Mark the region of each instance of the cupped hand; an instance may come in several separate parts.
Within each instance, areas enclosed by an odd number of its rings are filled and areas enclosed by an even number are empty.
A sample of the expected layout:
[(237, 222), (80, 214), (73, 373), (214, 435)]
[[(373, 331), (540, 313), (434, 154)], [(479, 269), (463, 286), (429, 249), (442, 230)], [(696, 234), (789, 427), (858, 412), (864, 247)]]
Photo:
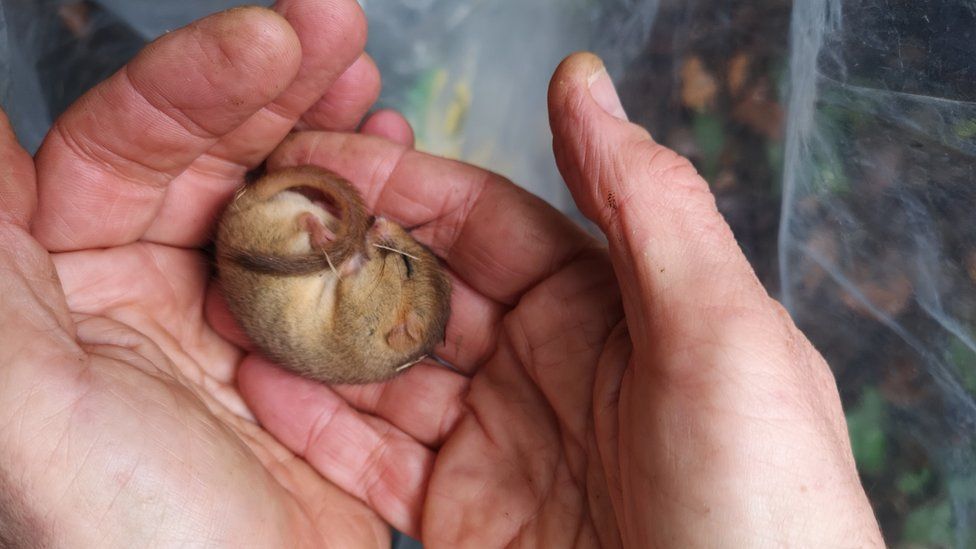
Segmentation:
[[(330, 480), (432, 547), (573, 546), (692, 547), (705, 546), (881, 547), (880, 534), (855, 470), (836, 386), (829, 368), (779, 305), (762, 288), (716, 207), (707, 185), (686, 160), (654, 142), (644, 130), (628, 122), (601, 62), (583, 53), (564, 61), (551, 82), (549, 101), (556, 159), (579, 207), (608, 237), (605, 248), (547, 205), (497, 175), (460, 163), (431, 157), (389, 140), (351, 134), (316, 132), (292, 135), (270, 158), (269, 167), (311, 163), (335, 170), (360, 186), (370, 208), (403, 224), (444, 259), (453, 279), (452, 315), (439, 356), (456, 366), (458, 373), (424, 362), (393, 381), (379, 385), (332, 388), (289, 375), (253, 355), (244, 358), (239, 375), (241, 392), (262, 425)], [(216, 297), (209, 302), (211, 325), (244, 348), (249, 347)]]
[[(294, 547), (389, 546), (389, 527), (368, 507), (330, 483), (254, 423), (236, 388), (235, 373), (243, 351), (211, 330), (203, 315), (211, 266), (197, 248), (207, 241), (216, 215), (248, 170), (260, 163), (294, 126), (342, 131), (355, 128), (379, 92), (379, 75), (364, 51), (365, 20), (355, 0), (281, 0), (273, 11), (255, 8), (237, 9), (208, 18), (160, 38), (118, 73), (79, 100), (55, 124), (34, 161), (19, 147), (5, 119), (0, 130), (0, 467), (0, 546), (136, 547), (157, 546)], [(403, 135), (405, 122), (387, 114), (365, 124), (373, 133)]]

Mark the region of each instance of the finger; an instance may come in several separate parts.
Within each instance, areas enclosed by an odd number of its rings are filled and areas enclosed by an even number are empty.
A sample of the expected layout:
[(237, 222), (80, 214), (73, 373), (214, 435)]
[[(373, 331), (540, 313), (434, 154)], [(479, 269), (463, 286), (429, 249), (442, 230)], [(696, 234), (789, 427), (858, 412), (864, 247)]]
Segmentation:
[[(301, 58), (299, 71), (295, 79), (276, 82), (281, 93), (237, 128), (225, 136), (182, 176), (173, 181), (162, 208), (143, 238), (159, 243), (189, 247), (199, 246), (206, 241), (217, 217), (229, 197), (241, 183), (246, 170), (259, 164), (292, 128), (306, 110), (322, 97), (362, 54), (366, 36), (366, 18), (356, 0), (279, 0), (274, 9), (284, 17), (294, 30), (300, 42)], [(353, 99), (356, 90), (346, 89), (347, 104), (333, 105), (337, 111), (331, 114), (336, 119), (360, 120), (376, 93), (376, 88), (366, 87), (357, 91), (366, 98)], [(249, 38), (243, 35), (239, 40), (246, 43)]]
[(325, 385), (292, 375), (271, 365), (262, 359), (253, 356), (245, 359), (240, 368), (238, 381), (241, 392), (262, 425), (287, 447), (307, 461), (326, 478), (347, 492), (363, 500), (394, 527), (410, 535), (417, 536), (424, 493), (433, 464), (434, 456), (430, 450), (380, 419), (362, 415), (348, 406), (342, 398)]
[(470, 165), (438, 158), (411, 150), (404, 146), (387, 140), (363, 135), (307, 132), (290, 136), (269, 159), (269, 168), (312, 163), (334, 171), (348, 179), (362, 191), (369, 208), (407, 227), (417, 227), (413, 234), (446, 260), (453, 272), (480, 294), (504, 304), (513, 305), (521, 294), (562, 267), (584, 249), (596, 245), (582, 230), (545, 202), (497, 175)]
[(465, 374), (471, 375), (490, 358), (496, 346), (501, 322), (509, 308), (481, 295), (453, 273), (449, 273), (451, 281), (450, 314), (446, 328), (444, 342), (435, 347), (435, 354)]
[(218, 283), (210, 283), (207, 289), (205, 299), (204, 315), (207, 322), (215, 332), (231, 343), (247, 351), (254, 352), (257, 348), (246, 334), (229, 309)]
[(415, 138), (413, 130), (409, 122), (397, 111), (390, 109), (381, 109), (368, 117), (360, 129), (360, 133), (384, 138), (409, 148), (414, 148)]
[(327, 92), (301, 116), (300, 129), (345, 131), (355, 129), (379, 96), (381, 84), (381, 79), (379, 71), (372, 59), (366, 54), (362, 54), (329, 88)]
[(183, 172), (224, 135), (232, 131), (279, 94), (283, 83), (293, 80), (299, 61), (297, 38), (286, 21), (265, 8), (240, 8), (206, 18), (185, 28), (166, 35), (149, 45), (127, 66), (79, 100), (56, 121), (36, 157), (39, 202), (32, 228), (37, 238), (50, 250), (65, 250), (116, 245), (140, 238), (158, 213), (170, 181)]
[(653, 141), (645, 130), (628, 122), (602, 62), (592, 54), (571, 55), (558, 67), (549, 90), (550, 117), (557, 163), (581, 211), (600, 226), (609, 239), (616, 274), (621, 285), (631, 332), (646, 333), (650, 319), (667, 317), (670, 323), (679, 319), (700, 326), (709, 320), (698, 307), (692, 315), (684, 306), (691, 302), (702, 305), (745, 306), (765, 305), (767, 297), (719, 211), (707, 185), (688, 161)]
[[(356, 0), (280, 0), (273, 8), (290, 23), (300, 40), (302, 55), (300, 68), (297, 76), (277, 99), (224, 139), (210, 154), (253, 166), (264, 160), (268, 154), (292, 129), (296, 121), (329, 90), (336, 81), (361, 57), (366, 39), (366, 23), (364, 15)], [(372, 97), (376, 92), (372, 88), (361, 92)], [(358, 117), (366, 113), (364, 107)]]
[(439, 447), (455, 426), (463, 411), (463, 399), (469, 384), (469, 379), (434, 363), (425, 361), (412, 367), (402, 375), (387, 382), (364, 385), (339, 385), (334, 387), (335, 392), (341, 396), (357, 410), (382, 418), (412, 438), (431, 448)]
[[(57, 275), (48, 254), (29, 234), (27, 229), (36, 204), (34, 164), (30, 156), (20, 145), (4, 111), (0, 108), (0, 297), (0, 365), (9, 366), (19, 363), (15, 358), (38, 353), (50, 359), (66, 350), (70, 353), (78, 352), (73, 339), (74, 328)], [(31, 370), (29, 378), (36, 378), (37, 372)], [(46, 341), (51, 344), (37, 345), (36, 341)], [(11, 386), (12, 381), (8, 378), (6, 383)], [(31, 361), (19, 361), (30, 365)]]
[(0, 224), (9, 223), (26, 230), (36, 206), (35, 177), (34, 164), (28, 153), (21, 147), (5, 112), (0, 109)]

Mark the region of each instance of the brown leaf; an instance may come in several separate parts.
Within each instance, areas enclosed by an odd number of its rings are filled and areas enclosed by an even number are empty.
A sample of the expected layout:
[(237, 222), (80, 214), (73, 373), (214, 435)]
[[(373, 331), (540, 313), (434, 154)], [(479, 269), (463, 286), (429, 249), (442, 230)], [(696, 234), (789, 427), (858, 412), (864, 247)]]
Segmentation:
[(868, 304), (862, 303), (862, 300), (847, 292), (843, 293), (842, 300), (849, 308), (865, 316), (874, 316), (867, 304), (893, 318), (903, 312), (913, 292), (912, 282), (903, 274), (897, 273), (885, 280), (870, 280), (858, 282), (857, 287)]
[(925, 399), (927, 385), (920, 380), (920, 372), (911, 360), (901, 357), (895, 357), (888, 365), (884, 377), (879, 385), (880, 390), (887, 400), (896, 406), (911, 406), (916, 405)]
[(77, 38), (82, 38), (87, 35), (89, 29), (90, 17), (90, 6), (85, 0), (61, 5), (57, 10), (58, 16), (67, 29)]
[(783, 135), (784, 115), (784, 110), (772, 94), (768, 80), (764, 78), (751, 87), (745, 95), (737, 102), (732, 111), (732, 116), (735, 121), (772, 140), (781, 140)]
[(689, 108), (702, 111), (714, 103), (718, 88), (715, 78), (709, 73), (702, 60), (697, 55), (688, 58), (682, 66), (680, 74), (682, 83), (681, 96), (682, 104)]
[(965, 264), (967, 273), (971, 281), (976, 282), (976, 251), (972, 251), (968, 253)]
[(727, 83), (730, 91), (733, 96), (737, 96), (742, 90), (746, 82), (748, 71), (750, 64), (750, 57), (744, 52), (739, 52), (734, 55), (729, 62), (727, 79)]
[[(838, 257), (838, 246), (833, 230), (821, 227), (811, 233), (806, 241), (806, 248), (824, 261), (830, 264), (836, 264)], [(812, 295), (821, 285), (828, 274), (817, 262), (809, 261), (803, 263), (801, 282), (801, 287), (806, 291), (808, 295)]]

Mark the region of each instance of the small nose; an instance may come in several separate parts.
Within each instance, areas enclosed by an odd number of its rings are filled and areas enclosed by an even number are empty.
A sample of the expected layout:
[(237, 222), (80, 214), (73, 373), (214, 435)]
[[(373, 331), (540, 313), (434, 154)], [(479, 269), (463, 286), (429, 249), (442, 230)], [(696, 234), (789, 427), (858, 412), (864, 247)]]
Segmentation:
[(376, 220), (376, 216), (370, 215), (367, 221), (367, 227), (371, 227), (375, 224)]

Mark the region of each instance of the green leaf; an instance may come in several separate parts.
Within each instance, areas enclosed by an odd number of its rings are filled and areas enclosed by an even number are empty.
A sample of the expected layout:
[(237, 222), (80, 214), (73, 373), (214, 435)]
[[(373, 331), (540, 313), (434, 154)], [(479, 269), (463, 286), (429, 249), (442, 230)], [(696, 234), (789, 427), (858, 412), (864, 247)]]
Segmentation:
[(931, 480), (933, 476), (932, 471), (927, 467), (920, 470), (903, 472), (898, 478), (896, 482), (898, 490), (905, 495), (914, 496), (920, 495), (926, 486)]
[(954, 128), (955, 132), (957, 136), (963, 139), (968, 139), (976, 137), (976, 119), (971, 119), (958, 123)]
[(887, 458), (887, 439), (885, 434), (886, 416), (886, 404), (880, 392), (874, 388), (868, 388), (864, 392), (858, 405), (848, 412), (847, 417), (848, 428), (854, 454), (859, 470), (863, 473), (873, 475), (881, 473), (885, 466)]
[(976, 394), (976, 353), (963, 341), (959, 338), (952, 338), (949, 343), (947, 354), (948, 354), (948, 359), (957, 369), (962, 385), (971, 393)]
[(954, 545), (952, 530), (952, 511), (948, 500), (942, 500), (916, 508), (906, 517), (902, 532), (902, 542), (921, 544), (928, 547), (950, 547)]
[(722, 122), (717, 116), (699, 111), (694, 116), (692, 123), (692, 131), (696, 142), (702, 154), (702, 166), (700, 167), (702, 174), (706, 180), (713, 181), (718, 172), (720, 156), (725, 146), (725, 136)]

